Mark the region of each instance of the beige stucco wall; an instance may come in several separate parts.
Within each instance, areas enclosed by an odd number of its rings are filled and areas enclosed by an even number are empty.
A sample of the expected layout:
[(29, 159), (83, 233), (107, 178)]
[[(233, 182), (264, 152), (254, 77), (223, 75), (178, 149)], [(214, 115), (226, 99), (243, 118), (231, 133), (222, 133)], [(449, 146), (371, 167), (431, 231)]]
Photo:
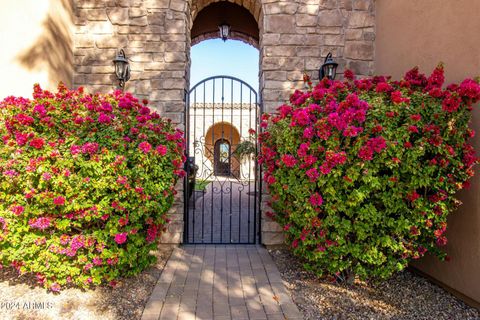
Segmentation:
[(54, 89), (60, 80), (70, 86), (72, 82), (73, 57), (71, 36), (72, 16), (72, 7), (69, 0), (16, 0), (14, 1), (2, 1), (0, 13), (0, 99), (10, 95), (31, 97), (33, 84), (38, 82), (45, 88)]
[[(474, 77), (480, 74), (480, 0), (406, 0), (398, 1), (376, 0), (376, 66), (375, 70), (377, 74), (389, 74), (398, 80), (411, 67), (417, 65), (428, 74), (440, 60), (446, 64), (446, 77), (447, 83), (460, 81), (467, 77)], [(451, 258), (451, 262), (441, 262), (428, 256), (415, 266), (450, 287), (480, 304), (480, 172), (476, 170), (471, 189), (460, 192), (459, 197), (464, 204), (449, 218), (448, 235), (449, 242), (446, 249)], [(480, 133), (480, 110), (476, 108), (473, 114), (472, 127)], [(480, 153), (480, 137), (478, 133), (474, 140), (475, 149)]]

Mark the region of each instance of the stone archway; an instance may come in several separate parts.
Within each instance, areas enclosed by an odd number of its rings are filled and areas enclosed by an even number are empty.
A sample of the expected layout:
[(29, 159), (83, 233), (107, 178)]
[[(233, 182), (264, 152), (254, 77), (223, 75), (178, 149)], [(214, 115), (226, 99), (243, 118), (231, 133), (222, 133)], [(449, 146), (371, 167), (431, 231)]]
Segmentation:
[(227, 22), (231, 29), (229, 39), (242, 41), (259, 49), (259, 27), (257, 22), (249, 10), (239, 5), (222, 1), (213, 3), (201, 10), (195, 18), (191, 32), (191, 41), (192, 46), (205, 40), (219, 38), (219, 33), (218, 26)]
[(261, 36), (263, 32), (263, 23), (264, 17), (262, 5), (262, 0), (188, 0), (189, 10), (189, 16), (187, 13), (188, 27), (188, 31), (192, 32), (199, 31), (205, 31), (207, 32), (193, 33), (189, 39), (190, 46), (198, 43), (204, 40), (218, 38), (218, 33), (207, 25), (212, 23), (212, 17), (218, 17), (218, 13), (222, 15), (222, 23), (225, 22), (232, 26), (231, 35), (231, 39), (243, 41), (254, 46), (261, 51)]

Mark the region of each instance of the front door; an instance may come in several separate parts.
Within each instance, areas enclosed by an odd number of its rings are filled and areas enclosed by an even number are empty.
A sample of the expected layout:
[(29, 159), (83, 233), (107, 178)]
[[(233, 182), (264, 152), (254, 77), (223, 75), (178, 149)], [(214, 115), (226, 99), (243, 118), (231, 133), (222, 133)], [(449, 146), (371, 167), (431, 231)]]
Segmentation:
[(230, 148), (230, 144), (227, 140), (223, 139), (216, 140), (214, 151), (214, 159), (215, 167), (214, 172), (215, 176), (223, 176), (227, 177), (230, 176), (231, 155)]

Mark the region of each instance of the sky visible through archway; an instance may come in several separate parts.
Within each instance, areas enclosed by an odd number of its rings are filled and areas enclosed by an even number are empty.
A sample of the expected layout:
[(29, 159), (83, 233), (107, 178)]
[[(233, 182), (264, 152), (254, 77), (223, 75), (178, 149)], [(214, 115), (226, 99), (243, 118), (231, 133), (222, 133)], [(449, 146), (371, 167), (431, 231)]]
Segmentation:
[[(209, 77), (220, 75), (225, 75), (235, 77), (246, 82), (254, 89), (258, 92), (259, 84), (259, 51), (255, 47), (236, 40), (228, 40), (225, 42), (220, 39), (213, 39), (204, 41), (191, 47), (191, 61), (190, 86), (192, 87), (199, 82)], [(211, 103), (213, 94), (212, 90), (206, 89), (206, 100)], [(216, 89), (215, 98), (215, 102), (219, 102), (218, 94), (220, 90)], [(232, 99), (226, 92), (225, 101), (227, 102)], [(243, 97), (244, 100), (249, 97)]]

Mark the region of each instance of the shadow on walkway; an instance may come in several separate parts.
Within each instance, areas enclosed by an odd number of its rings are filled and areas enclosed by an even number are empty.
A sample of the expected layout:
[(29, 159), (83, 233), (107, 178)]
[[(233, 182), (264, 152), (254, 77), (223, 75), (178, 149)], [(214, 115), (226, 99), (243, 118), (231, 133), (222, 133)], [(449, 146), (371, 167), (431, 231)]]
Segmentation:
[(223, 245), (192, 245), (176, 248), (166, 266), (146, 306), (142, 316), (142, 320), (159, 319), (200, 319), (204, 320), (217, 319), (281, 319), (298, 320), (303, 318), (290, 296), (282, 281), (280, 273), (268, 252), (262, 246), (246, 245), (227, 246)]

